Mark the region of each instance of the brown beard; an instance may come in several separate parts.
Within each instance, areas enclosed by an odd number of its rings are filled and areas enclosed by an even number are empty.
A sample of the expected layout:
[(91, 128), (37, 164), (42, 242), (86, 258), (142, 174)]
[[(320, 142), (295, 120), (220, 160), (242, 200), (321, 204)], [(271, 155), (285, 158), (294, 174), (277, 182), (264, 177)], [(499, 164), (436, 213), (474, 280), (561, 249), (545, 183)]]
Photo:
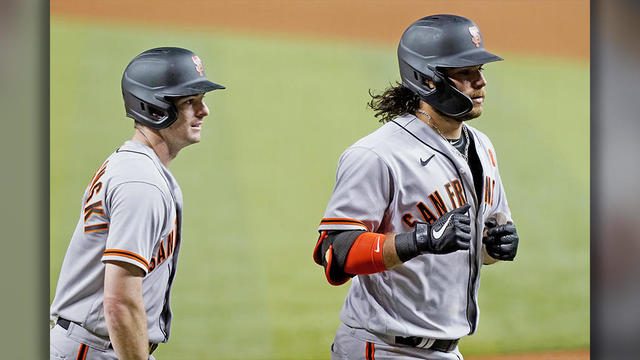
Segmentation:
[(462, 122), (474, 119), (480, 116), (482, 112), (482, 109), (478, 112), (474, 111), (475, 109), (475, 104), (474, 106), (470, 111), (463, 115), (458, 117), (452, 117), (448, 116), (440, 111), (434, 107), (433, 110), (441, 116), (453, 119), (459, 122)]
[[(478, 105), (480, 106), (476, 108), (476, 104), (472, 102), (473, 105), (471, 110), (467, 113), (455, 119), (461, 122), (470, 120), (474, 119), (478, 117), (482, 114), (482, 105), (484, 105), (484, 100), (483, 103)], [(466, 95), (470, 98), (478, 97), (482, 96), (486, 101), (486, 93), (483, 88), (482, 90), (469, 95)]]
[(478, 117), (482, 114), (482, 110), (474, 111), (476, 110), (475, 106), (473, 107), (471, 111), (455, 119), (457, 120), (463, 122), (461, 121), (466, 121), (474, 119)]

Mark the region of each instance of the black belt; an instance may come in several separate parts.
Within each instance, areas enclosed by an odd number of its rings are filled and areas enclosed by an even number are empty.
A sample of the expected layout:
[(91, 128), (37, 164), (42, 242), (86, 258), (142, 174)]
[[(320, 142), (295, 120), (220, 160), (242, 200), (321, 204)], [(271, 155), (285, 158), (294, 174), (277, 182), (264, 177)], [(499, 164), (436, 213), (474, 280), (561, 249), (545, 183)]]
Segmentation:
[[(59, 317), (56, 323), (56, 324), (61, 326), (63, 329), (68, 330), (70, 325), (71, 321)], [(152, 354), (158, 346), (158, 344), (156, 343), (149, 343), (149, 354)], [(112, 345), (109, 346), (112, 347)]]
[(423, 343), (427, 344), (430, 340), (425, 338), (417, 337), (404, 337), (396, 336), (395, 339), (396, 344), (406, 345), (414, 347), (420, 347), (432, 350), (443, 352), (449, 352), (455, 349), (458, 343), (459, 339), (449, 340), (440, 340), (436, 339), (430, 346), (418, 346)]
[(71, 322), (70, 321), (63, 318), (58, 318), (57, 322), (56, 324), (61, 326), (63, 329), (68, 330), (69, 327)]

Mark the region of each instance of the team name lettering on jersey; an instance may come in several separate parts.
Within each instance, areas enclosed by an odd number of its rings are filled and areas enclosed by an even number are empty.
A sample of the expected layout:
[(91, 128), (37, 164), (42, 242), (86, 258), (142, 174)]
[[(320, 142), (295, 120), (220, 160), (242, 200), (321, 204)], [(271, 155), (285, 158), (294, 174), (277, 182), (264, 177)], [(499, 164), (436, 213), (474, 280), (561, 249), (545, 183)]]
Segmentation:
[[(87, 197), (84, 203), (88, 204), (92, 197), (100, 192), (102, 188), (102, 182), (97, 181), (105, 174), (107, 168), (108, 160), (101, 165), (92, 178), (88, 186), (88, 192)], [(84, 209), (84, 219), (85, 225), (92, 217), (92, 215), (104, 215), (102, 199), (86, 206)], [(93, 224), (84, 226), (84, 233), (98, 231), (107, 230), (110, 224), (106, 223)]]
[[(443, 185), (446, 194), (451, 204), (451, 208), (448, 208), (443, 198), (437, 190), (428, 195), (428, 200), (437, 214), (437, 217), (434, 213), (424, 202), (419, 202), (415, 206), (423, 220), (430, 224), (434, 222), (441, 216), (449, 211), (464, 205), (467, 203), (463, 189), (460, 180), (456, 178), (448, 182)], [(413, 228), (417, 222), (422, 220), (416, 220), (413, 214), (409, 213), (405, 213), (402, 217), (404, 223), (409, 227)]]
[[(149, 265), (149, 272), (153, 271), (156, 267), (163, 263), (167, 259), (168, 259), (175, 249), (176, 244), (175, 239), (176, 236), (177, 218), (174, 222), (174, 227), (167, 237), (160, 241), (159, 247), (157, 252), (155, 256), (150, 260)], [(166, 241), (166, 247), (164, 246)]]
[(486, 176), (485, 181), (485, 190), (484, 203), (493, 207), (494, 199), (495, 179), (490, 178), (492, 177)]

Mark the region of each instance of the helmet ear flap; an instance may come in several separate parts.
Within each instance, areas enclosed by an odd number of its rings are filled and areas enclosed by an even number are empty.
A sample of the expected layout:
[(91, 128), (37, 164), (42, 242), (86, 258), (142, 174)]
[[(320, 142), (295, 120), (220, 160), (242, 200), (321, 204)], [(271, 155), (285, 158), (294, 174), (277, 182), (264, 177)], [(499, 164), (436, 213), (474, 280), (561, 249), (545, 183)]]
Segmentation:
[(460, 91), (456, 87), (448, 78), (448, 77), (438, 70), (434, 78), (435, 88), (437, 90), (432, 98), (423, 98), (424, 101), (430, 104), (440, 112), (448, 116), (456, 118), (462, 116), (472, 110), (473, 106), (473, 103), (470, 97)]
[[(470, 111), (473, 107), (473, 103), (469, 97), (461, 92), (450, 82), (445, 74), (436, 67), (427, 66), (424, 73), (420, 72), (400, 59), (401, 77), (404, 85), (418, 95), (422, 101), (426, 102), (445, 115), (453, 117), (458, 117), (463, 115)], [(435, 86), (431, 89), (428, 84), (430, 80)]]
[[(430, 65), (427, 65), (424, 73), (417, 72), (421, 77), (420, 82), (423, 86), (423, 88), (428, 94), (432, 94), (437, 92), (441, 94), (443, 86), (451, 86), (446, 76), (437, 68)], [(429, 82), (433, 82), (433, 88), (429, 87)]]
[(157, 130), (168, 127), (176, 121), (178, 116), (175, 105), (167, 101), (156, 101), (153, 104), (141, 99), (127, 91), (123, 91), (123, 99), (125, 104), (126, 116), (130, 117), (144, 125)]
[(402, 81), (403, 85), (415, 93), (421, 98), (429, 96), (435, 92), (437, 88), (430, 89), (428, 86), (426, 81), (431, 80), (428, 75), (421, 72), (416, 69), (408, 63), (400, 59), (399, 64), (401, 76)]
[(429, 85), (429, 82), (433, 82), (435, 84), (433, 77), (426, 74), (424, 74), (414, 69), (413, 71), (413, 75), (415, 80), (422, 90), (422, 93), (419, 95), (424, 95), (422, 96), (433, 94), (436, 90), (435, 85), (432, 89)]

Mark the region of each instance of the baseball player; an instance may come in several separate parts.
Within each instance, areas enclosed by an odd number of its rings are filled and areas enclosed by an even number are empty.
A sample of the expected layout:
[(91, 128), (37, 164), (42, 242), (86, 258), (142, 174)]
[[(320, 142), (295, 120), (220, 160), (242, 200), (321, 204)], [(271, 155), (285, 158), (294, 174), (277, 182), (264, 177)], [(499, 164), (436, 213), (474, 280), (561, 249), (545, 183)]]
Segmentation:
[(50, 359), (153, 359), (152, 353), (159, 343), (168, 342), (172, 316), (170, 304), (170, 293), (176, 272), (179, 251), (182, 243), (181, 233), (182, 195), (179, 185), (167, 167), (182, 148), (200, 141), (202, 121), (210, 113), (203, 99), (205, 92), (225, 88), (206, 79), (202, 61), (192, 52), (183, 48), (165, 47), (148, 50), (135, 57), (127, 66), (122, 77), (122, 91), (127, 116), (135, 120), (134, 135), (104, 161), (91, 179), (83, 196), (80, 216), (64, 259), (51, 309), (52, 320), (55, 324), (50, 331)]
[(331, 359), (463, 359), (457, 347), (460, 338), (474, 333), (479, 322), (478, 291), (481, 265), (515, 258), (519, 238), (513, 224), (499, 172), (495, 149), (488, 137), (464, 122), (481, 115), (486, 93), (482, 65), (503, 59), (486, 51), (478, 27), (468, 19), (453, 15), (436, 15), (423, 18), (411, 24), (401, 37), (398, 49), (399, 66), (402, 82), (373, 97), (369, 104), (384, 125), (348, 148), (340, 157), (334, 190), (319, 228), (320, 235), (314, 250), (314, 261), (323, 266), (327, 282), (337, 286), (353, 279), (340, 315), (341, 321), (331, 348)]

